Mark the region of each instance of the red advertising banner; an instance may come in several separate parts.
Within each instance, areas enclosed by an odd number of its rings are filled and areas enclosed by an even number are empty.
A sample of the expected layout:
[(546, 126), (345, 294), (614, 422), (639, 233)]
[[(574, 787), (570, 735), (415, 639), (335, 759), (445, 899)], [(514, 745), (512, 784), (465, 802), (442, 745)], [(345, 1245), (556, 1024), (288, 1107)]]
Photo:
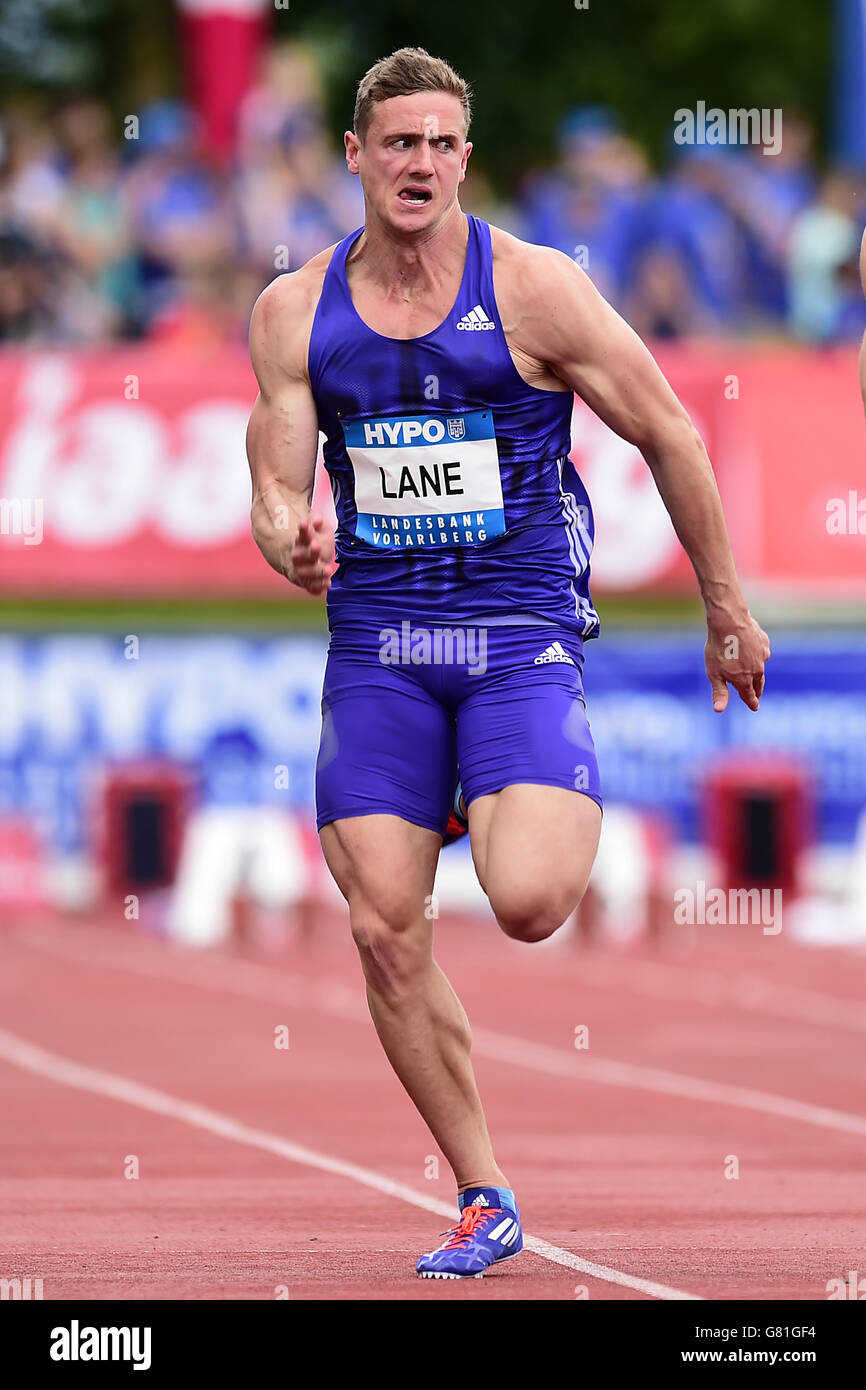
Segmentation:
[[(6, 595), (296, 595), (265, 563), (249, 536), (250, 483), (244, 448), (245, 427), (257, 388), (243, 349), (198, 357), (130, 343), (107, 351), (10, 353), (0, 357), (0, 591)], [(866, 432), (857, 381), (856, 349), (748, 351), (741, 347), (689, 345), (658, 351), (659, 361), (707, 444), (722, 494), (740, 573), (763, 591), (866, 597)], [(597, 522), (592, 564), (594, 593), (695, 593), (695, 581), (642, 457), (577, 400), (573, 420), (573, 456), (587, 486)], [(329, 481), (319, 467), (316, 504), (331, 511)]]

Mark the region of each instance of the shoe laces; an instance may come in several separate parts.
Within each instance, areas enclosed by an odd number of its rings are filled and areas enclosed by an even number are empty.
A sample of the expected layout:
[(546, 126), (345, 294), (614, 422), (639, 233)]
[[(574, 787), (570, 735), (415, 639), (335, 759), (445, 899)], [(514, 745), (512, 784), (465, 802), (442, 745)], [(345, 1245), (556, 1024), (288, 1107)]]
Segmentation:
[(462, 1248), (470, 1244), (479, 1225), (488, 1216), (501, 1214), (501, 1209), (471, 1204), (464, 1208), (460, 1223), (449, 1231), (440, 1233), (450, 1237), (439, 1249), (451, 1249)]

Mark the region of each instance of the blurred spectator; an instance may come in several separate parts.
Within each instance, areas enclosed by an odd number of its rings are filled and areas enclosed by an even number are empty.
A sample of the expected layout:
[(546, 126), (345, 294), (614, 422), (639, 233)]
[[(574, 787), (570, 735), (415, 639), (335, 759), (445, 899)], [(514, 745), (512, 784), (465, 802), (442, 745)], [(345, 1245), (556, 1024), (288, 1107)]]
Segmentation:
[(242, 166), (235, 191), (244, 252), (268, 280), (276, 270), (297, 269), (317, 253), (363, 223), (364, 207), (360, 181), (349, 173), (343, 156), (335, 154), (319, 115), (307, 110), (291, 115), (269, 146), (258, 145), (256, 160)]
[(749, 145), (737, 165), (727, 191), (727, 203), (739, 219), (745, 235), (745, 254), (746, 292), (751, 310), (780, 321), (787, 313), (785, 266), (786, 247), (794, 219), (814, 198), (816, 178), (811, 164), (813, 137), (812, 126), (794, 111), (783, 114), (781, 146), (777, 155), (764, 155), (761, 145)]
[(701, 304), (691, 277), (678, 247), (658, 241), (646, 249), (639, 257), (624, 309), (628, 321), (643, 338), (676, 339), (709, 331), (711, 323)]
[(239, 160), (248, 167), (262, 157), (266, 162), (269, 154), (290, 122), (302, 114), (320, 115), (324, 104), (320, 77), (311, 54), (303, 45), (295, 43), (278, 43), (265, 51), (258, 81), (242, 102), (239, 114)]
[(188, 108), (175, 102), (159, 102), (145, 108), (141, 115), (135, 161), (127, 178), (126, 189), (140, 254), (143, 288), (142, 314), (146, 324), (172, 310), (188, 291), (189, 281), (231, 263), (234, 250), (229, 202), (216, 177), (196, 158), (194, 122)]
[(745, 285), (745, 239), (728, 204), (730, 186), (735, 174), (735, 157), (724, 147), (694, 145), (680, 148), (667, 177), (659, 187), (640, 232), (641, 256), (660, 247), (669, 262), (677, 263), (679, 279), (688, 287), (689, 317), (696, 325), (699, 318), (715, 331), (737, 328), (744, 305)]
[[(252, 302), (274, 275), (293, 269), (364, 222), (363, 195), (325, 125), (322, 78), (312, 52), (299, 43), (277, 43), (264, 53), (258, 78), (239, 109), (237, 152), (231, 174), (216, 174), (187, 106), (162, 100), (141, 110), (138, 138), (125, 140), (107, 110), (90, 96), (67, 99), (50, 119), (38, 101), (9, 103), (0, 113), (0, 340), (90, 342), (138, 334), (187, 347), (243, 339)], [(864, 213), (862, 192), (838, 173), (826, 179), (816, 199), (811, 125), (795, 112), (784, 113), (780, 153), (767, 157), (759, 147), (672, 146), (672, 164), (659, 178), (651, 175), (645, 152), (623, 132), (615, 113), (592, 105), (569, 112), (559, 128), (556, 163), (527, 180), (517, 206), (501, 201), (479, 164), (471, 162), (460, 200), (465, 208), (529, 240), (556, 247), (582, 264), (603, 293), (647, 338), (790, 327), (798, 336), (825, 343), (862, 332), (864, 306), (856, 275), (856, 244)]]
[(857, 263), (862, 224), (862, 202), (858, 209), (858, 187), (844, 171), (832, 170), (822, 181), (817, 202), (799, 214), (791, 230), (787, 259), (790, 301), (790, 324), (797, 337), (817, 342), (860, 336), (864, 325), (864, 308)]
[(58, 127), (63, 153), (63, 186), (56, 210), (53, 241), (71, 272), (65, 279), (61, 302), (56, 307), (64, 338), (94, 340), (120, 335), (131, 321), (136, 303), (137, 263), (133, 251), (116, 141), (112, 137), (109, 113), (100, 103), (86, 97), (69, 102), (59, 113)]
[(40, 343), (56, 337), (50, 286), (57, 273), (57, 263), (50, 257), (51, 236), (57, 221), (57, 210), (63, 190), (63, 181), (54, 164), (55, 151), (50, 129), (40, 109), (25, 105), (7, 108), (0, 123), (0, 342)]
[(48, 298), (45, 259), (39, 248), (22, 234), (11, 230), (0, 230), (0, 341), (8, 343), (41, 342), (51, 335), (52, 322), (47, 307)]
[(528, 240), (552, 246), (579, 260), (601, 292), (614, 303), (620, 301), (632, 271), (637, 230), (648, 203), (650, 191), (647, 162), (640, 148), (620, 133), (615, 116), (602, 107), (584, 107), (570, 113), (560, 126), (558, 160), (554, 169), (533, 178), (524, 195), (525, 233)]
[(0, 224), (27, 234), (37, 240), (49, 237), (56, 225), (58, 207), (63, 193), (63, 179), (56, 162), (56, 142), (43, 113), (31, 107), (12, 106), (4, 111), (0, 125)]
[(233, 339), (240, 339), (246, 332), (248, 315), (252, 305), (246, 306), (246, 318), (242, 318), (233, 291), (233, 273), (227, 265), (201, 265), (190, 267), (174, 284), (174, 294), (153, 317), (148, 327), (148, 339), (178, 350), (208, 350)]

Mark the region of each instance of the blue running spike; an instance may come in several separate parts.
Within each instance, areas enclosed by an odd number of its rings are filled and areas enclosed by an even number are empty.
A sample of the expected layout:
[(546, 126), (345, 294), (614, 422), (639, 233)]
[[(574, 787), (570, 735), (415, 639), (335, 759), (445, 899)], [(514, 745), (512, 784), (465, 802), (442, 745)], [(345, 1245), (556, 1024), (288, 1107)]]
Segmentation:
[(481, 1278), (492, 1265), (513, 1257), (523, 1250), (523, 1239), (519, 1213), (516, 1209), (500, 1206), (500, 1188), (480, 1189), (471, 1189), (471, 1202), (463, 1207), (459, 1224), (445, 1234), (447, 1239), (435, 1250), (421, 1256), (416, 1266), (417, 1273), (423, 1278)]

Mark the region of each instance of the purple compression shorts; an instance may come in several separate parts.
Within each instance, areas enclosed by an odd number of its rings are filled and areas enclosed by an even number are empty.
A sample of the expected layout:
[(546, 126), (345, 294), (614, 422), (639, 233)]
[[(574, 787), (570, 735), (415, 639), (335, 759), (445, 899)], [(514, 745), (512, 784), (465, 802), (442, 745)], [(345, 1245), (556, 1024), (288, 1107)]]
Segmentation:
[(581, 791), (602, 806), (597, 761), (581, 681), (584, 656), (580, 637), (552, 623), (527, 626), (423, 627), (405, 621), (397, 625), (340, 623), (331, 634), (322, 701), (323, 726), (316, 771), (317, 828), (337, 819), (375, 813), (392, 814), (441, 833), (445, 830), (459, 774), (465, 803), (514, 783), (544, 784)]

